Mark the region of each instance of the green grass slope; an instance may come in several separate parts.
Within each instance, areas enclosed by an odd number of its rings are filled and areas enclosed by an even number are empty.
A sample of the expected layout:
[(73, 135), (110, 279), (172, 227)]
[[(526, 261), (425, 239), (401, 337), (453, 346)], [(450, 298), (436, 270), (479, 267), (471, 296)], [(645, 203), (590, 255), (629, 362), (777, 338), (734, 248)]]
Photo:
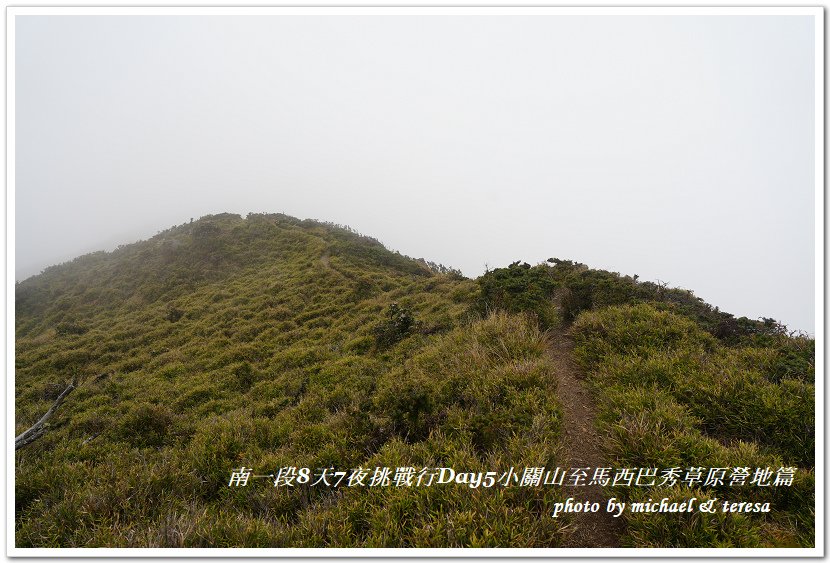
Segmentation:
[[(800, 469), (794, 487), (752, 492), (775, 503), (777, 513), (685, 520), (676, 517), (626, 518), (625, 546), (813, 545), (814, 341), (790, 335), (773, 320), (736, 319), (690, 294), (558, 259), (537, 266), (515, 263), (470, 281), (450, 268), (392, 253), (375, 240), (339, 226), (273, 214), (221, 214), (172, 228), (146, 241), (82, 257), (16, 284), (15, 434), (33, 425), (71, 381), (77, 383), (41, 438), (15, 453), (15, 545), (23, 547), (552, 547), (566, 545), (574, 527), (570, 516), (551, 518), (553, 504), (575, 494), (559, 487), (378, 486), (273, 486), (272, 479), (252, 479), (246, 487), (228, 487), (231, 471), (243, 465), (264, 476), (285, 467), (346, 470), (448, 467), (479, 473), (561, 465), (563, 420), (557, 396), (556, 368), (548, 353), (548, 328), (570, 327), (577, 357), (599, 405), (598, 424), (608, 465), (797, 465)], [(639, 493), (631, 490), (613, 491), (618, 498)]]
[(525, 317), (501, 314), (476, 319), (470, 312), (478, 286), (453, 272), (390, 252), (376, 241), (335, 226), (276, 215), (218, 215), (171, 229), (149, 240), (54, 267), (16, 286), (16, 417), (18, 433), (38, 419), (71, 379), (79, 382), (42, 439), (16, 453), (16, 546), (79, 546), (258, 546), (557, 545), (561, 524), (545, 517), (552, 493), (538, 498), (506, 490), (470, 495), (468, 489), (329, 490), (323, 487), (276, 488), (261, 481), (237, 488), (227, 486), (231, 470), (245, 464), (263, 475), (285, 466), (346, 469), (382, 466), (450, 466), (471, 470), (527, 463), (547, 465), (554, 460), (558, 425), (555, 389), (540, 330)]

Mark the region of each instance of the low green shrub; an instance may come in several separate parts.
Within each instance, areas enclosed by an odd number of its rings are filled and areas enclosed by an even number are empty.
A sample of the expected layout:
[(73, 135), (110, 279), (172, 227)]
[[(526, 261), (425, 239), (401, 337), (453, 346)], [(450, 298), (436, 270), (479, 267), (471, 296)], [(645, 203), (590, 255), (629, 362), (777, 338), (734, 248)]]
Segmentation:
[(378, 348), (383, 349), (390, 347), (400, 341), (411, 333), (418, 324), (410, 309), (406, 307), (402, 307), (397, 303), (392, 303), (389, 308), (387, 315), (387, 320), (379, 325), (375, 329), (375, 340)]

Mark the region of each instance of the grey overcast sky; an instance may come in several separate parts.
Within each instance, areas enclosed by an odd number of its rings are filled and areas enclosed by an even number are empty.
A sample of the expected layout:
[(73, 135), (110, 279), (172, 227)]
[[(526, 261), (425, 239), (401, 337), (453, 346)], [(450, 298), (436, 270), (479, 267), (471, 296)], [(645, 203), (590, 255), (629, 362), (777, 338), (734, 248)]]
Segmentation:
[(553, 256), (694, 290), (703, 299), (739, 316), (772, 316), (797, 329), (815, 332), (814, 22), (811, 16), (346, 16), (17, 16), (16, 21), (16, 172), (15, 243), (17, 280), (80, 254), (150, 237), (158, 231), (213, 212), (277, 212), (347, 224), (405, 254), (455, 266), (471, 277), (520, 259), (534, 264)]

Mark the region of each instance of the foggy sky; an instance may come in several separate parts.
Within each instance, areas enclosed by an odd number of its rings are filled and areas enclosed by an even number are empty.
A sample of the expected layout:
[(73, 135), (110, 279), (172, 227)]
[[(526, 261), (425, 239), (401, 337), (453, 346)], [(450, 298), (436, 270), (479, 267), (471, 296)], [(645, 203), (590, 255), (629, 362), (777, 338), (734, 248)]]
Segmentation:
[(694, 290), (701, 298), (736, 315), (775, 317), (797, 330), (815, 331), (814, 24), (809, 16), (349, 16), (17, 16), (16, 21), (16, 280), (78, 255), (149, 237), (166, 228), (209, 213), (278, 212), (346, 224), (400, 252), (457, 267), (471, 277), (520, 259), (534, 264), (553, 256)]

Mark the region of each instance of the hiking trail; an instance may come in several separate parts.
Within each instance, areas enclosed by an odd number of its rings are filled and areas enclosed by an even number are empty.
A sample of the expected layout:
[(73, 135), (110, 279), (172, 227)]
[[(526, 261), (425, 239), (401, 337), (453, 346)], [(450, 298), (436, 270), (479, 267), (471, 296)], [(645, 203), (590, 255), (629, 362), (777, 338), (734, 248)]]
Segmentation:
[[(563, 468), (589, 467), (587, 481), (590, 482), (594, 468), (607, 466), (602, 453), (600, 438), (595, 429), (596, 407), (582, 375), (572, 360), (573, 341), (565, 331), (560, 329), (550, 332), (549, 355), (555, 366), (558, 385), (557, 392), (563, 413), (562, 438), (564, 457), (561, 462)], [(573, 514), (575, 529), (563, 547), (619, 547), (619, 540), (623, 527), (622, 521), (606, 512), (607, 497), (602, 486), (594, 484), (581, 487), (563, 487), (566, 497), (573, 497), (575, 501), (599, 502), (600, 512)]]

